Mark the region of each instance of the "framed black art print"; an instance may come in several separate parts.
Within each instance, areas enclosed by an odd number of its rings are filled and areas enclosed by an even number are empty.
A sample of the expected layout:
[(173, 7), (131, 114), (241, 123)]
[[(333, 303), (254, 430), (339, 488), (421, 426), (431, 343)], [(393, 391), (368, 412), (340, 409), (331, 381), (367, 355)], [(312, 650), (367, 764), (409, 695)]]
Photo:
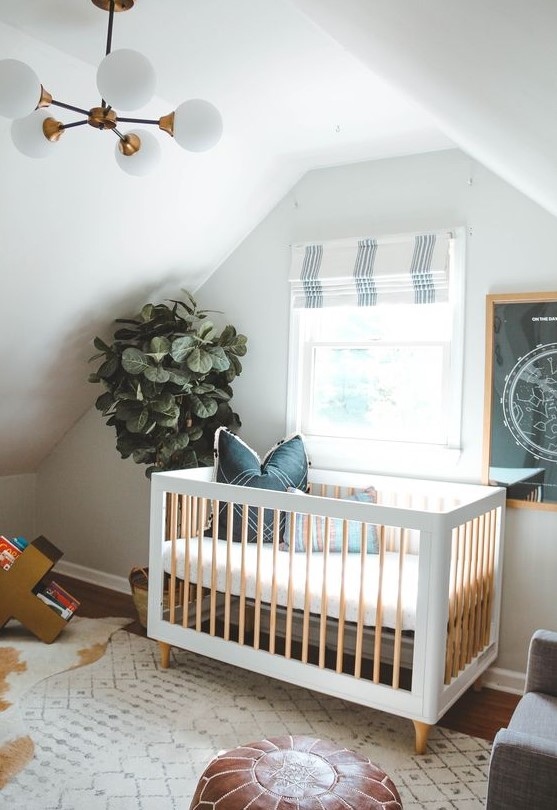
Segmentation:
[(508, 505), (557, 510), (557, 292), (545, 293), (492, 294), (487, 296), (487, 321), (483, 482), (507, 487)]

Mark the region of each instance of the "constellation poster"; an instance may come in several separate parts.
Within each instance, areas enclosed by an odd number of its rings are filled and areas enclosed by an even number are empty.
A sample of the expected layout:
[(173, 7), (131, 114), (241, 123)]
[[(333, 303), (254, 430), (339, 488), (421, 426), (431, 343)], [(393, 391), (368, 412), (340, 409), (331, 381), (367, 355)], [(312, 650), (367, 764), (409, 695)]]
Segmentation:
[(487, 404), (486, 422), (489, 434), (488, 451), (488, 478), (490, 482), (506, 486), (511, 500), (528, 502), (532, 505), (552, 505), (557, 509), (557, 293), (497, 296), (488, 296)]

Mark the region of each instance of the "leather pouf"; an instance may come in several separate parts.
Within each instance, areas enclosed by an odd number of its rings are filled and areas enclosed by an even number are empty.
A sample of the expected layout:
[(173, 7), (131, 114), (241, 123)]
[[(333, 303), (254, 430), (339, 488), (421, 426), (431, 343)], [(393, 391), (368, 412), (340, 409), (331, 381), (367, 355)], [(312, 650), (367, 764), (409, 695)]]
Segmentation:
[(200, 779), (189, 810), (301, 810), (402, 810), (402, 804), (397, 790), (390, 778), (368, 759), (330, 741), (306, 736), (283, 736), (251, 743), (221, 754), (211, 761)]

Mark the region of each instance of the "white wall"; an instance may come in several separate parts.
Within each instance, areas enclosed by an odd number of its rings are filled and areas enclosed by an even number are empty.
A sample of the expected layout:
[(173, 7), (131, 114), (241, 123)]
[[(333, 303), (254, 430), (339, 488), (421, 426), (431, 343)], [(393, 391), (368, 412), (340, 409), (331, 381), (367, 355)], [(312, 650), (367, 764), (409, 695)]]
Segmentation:
[(63, 561), (119, 576), (127, 576), (134, 564), (146, 565), (148, 560), (149, 504), (149, 484), (144, 474), (145, 467), (121, 459), (115, 450), (115, 429), (106, 427), (98, 411), (91, 409), (64, 438), (41, 466), (37, 475), (37, 524), (41, 533), (50, 539), (65, 555)]
[[(489, 292), (554, 289), (557, 263), (557, 220), (457, 150), (319, 170), (308, 174), (226, 261), (196, 295), (202, 307), (223, 311), (222, 322), (230, 322), (249, 337), (243, 375), (234, 382), (234, 405), (243, 422), (242, 437), (262, 453), (286, 432), (286, 404), (289, 291), (288, 287), (289, 245), (298, 241), (463, 225), (472, 231), (467, 246), (466, 321), (463, 424), (463, 451), (454, 478), (480, 480), (483, 421), (483, 376), (485, 345), (485, 295)], [(147, 562), (148, 486), (141, 467), (120, 460), (114, 449), (114, 431), (105, 427), (99, 414), (91, 410), (65, 438), (38, 471), (38, 529), (60, 545), (70, 561), (124, 576), (133, 564)], [(509, 510), (506, 542), (500, 667), (523, 672), (528, 638), (537, 626), (557, 628), (553, 583), (557, 566), (557, 512)]]
[(20, 475), (0, 477), (0, 534), (7, 536), (22, 536), (29, 540), (33, 540), (36, 535), (36, 474), (24, 474)]

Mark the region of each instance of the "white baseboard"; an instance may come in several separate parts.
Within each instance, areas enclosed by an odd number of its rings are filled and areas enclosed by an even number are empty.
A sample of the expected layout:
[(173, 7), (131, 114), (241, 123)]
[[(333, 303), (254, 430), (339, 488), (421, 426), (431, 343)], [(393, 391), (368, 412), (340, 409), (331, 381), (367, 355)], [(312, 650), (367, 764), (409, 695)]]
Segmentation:
[(497, 667), (490, 667), (483, 675), (481, 679), (481, 683), (483, 687), (515, 694), (522, 695), (524, 691), (525, 683), (525, 673), (519, 672)]
[(114, 575), (62, 560), (57, 562), (54, 570), (61, 574), (112, 590), (127, 594), (131, 592), (128, 579), (124, 577)]

